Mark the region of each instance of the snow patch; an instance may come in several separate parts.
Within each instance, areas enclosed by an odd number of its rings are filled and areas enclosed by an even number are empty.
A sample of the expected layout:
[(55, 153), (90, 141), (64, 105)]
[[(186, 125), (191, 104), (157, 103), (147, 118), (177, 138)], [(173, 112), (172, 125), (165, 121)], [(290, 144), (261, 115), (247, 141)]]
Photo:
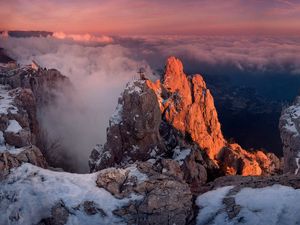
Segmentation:
[(5, 145), (5, 142), (4, 135), (2, 131), (0, 131), (0, 146)]
[(252, 188), (244, 188), (235, 196), (236, 204), (242, 205), (242, 209), (238, 215), (241, 219), (243, 217), (246, 224), (266, 225), (267, 224), (272, 225), (278, 224), (282, 225), (299, 224), (300, 222), (300, 213), (299, 215), (300, 207), (300, 190), (285, 186), (279, 185), (272, 185), (274, 186), (263, 188), (254, 189)]
[(10, 132), (17, 133), (21, 131), (22, 129), (22, 128), (19, 123), (15, 120), (9, 120), (9, 125), (6, 130), (6, 132)]
[(138, 145), (132, 145), (132, 150), (131, 150), (134, 154), (136, 152), (140, 149)]
[(230, 225), (240, 224), (251, 225), (281, 225), (300, 224), (300, 213), (299, 215), (300, 207), (300, 189), (294, 189), (291, 187), (279, 185), (275, 185), (263, 188), (244, 188), (236, 194), (230, 196), (235, 198), (235, 204), (241, 206), (240, 213), (230, 220), (226, 212), (225, 206), (222, 202), (224, 198), (228, 193), (232, 186), (223, 187), (203, 194), (197, 197), (196, 203), (200, 209), (197, 219), (197, 225), (212, 224), (217, 225), (221, 225), (225, 224)]
[(0, 131), (0, 153), (4, 153), (8, 152), (8, 153), (16, 155), (21, 153), (21, 152), (25, 150), (25, 148), (16, 148), (13, 146), (11, 146), (5, 143), (5, 141), (4, 136), (2, 131)]
[(297, 156), (299, 156), (295, 158), (296, 164), (297, 167), (295, 171), (295, 175), (297, 175), (299, 171), (300, 167), (300, 152), (298, 152)]
[(185, 159), (189, 154), (190, 156), (191, 150), (192, 149), (180, 149), (180, 147), (178, 146), (174, 149), (173, 158), (173, 159), (177, 161), (180, 165), (182, 165)]
[(16, 148), (13, 146), (7, 145), (3, 145), (1, 146), (0, 147), (0, 153), (5, 153), (7, 152), (14, 155), (18, 155), (19, 154), (25, 150), (25, 148)]
[(125, 90), (125, 91), (127, 90), (129, 94), (135, 93), (140, 94), (142, 93), (142, 90), (140, 86), (138, 86), (142, 84), (146, 81), (140, 80), (134, 80), (130, 82), (129, 82), (126, 87)]
[(159, 152), (159, 150), (157, 146), (154, 147), (156, 148), (151, 149), (150, 156), (150, 157), (155, 158), (156, 157), (158, 152)]
[(215, 190), (207, 192), (199, 196), (196, 200), (196, 204), (200, 209), (199, 213), (197, 217), (197, 225), (214, 224), (224, 224), (222, 223), (208, 223), (210, 222), (217, 217), (224, 219), (225, 215), (225, 212), (220, 212), (223, 207), (223, 202), (222, 204), (223, 199), (233, 187), (234, 186), (227, 186), (225, 187), (219, 188)]
[[(121, 219), (112, 213), (116, 209), (121, 206), (136, 198), (136, 196), (132, 196), (128, 198), (121, 199), (117, 199), (106, 190), (96, 186), (97, 173), (89, 174), (74, 174), (63, 172), (57, 172), (44, 169), (26, 163), (19, 167), (13, 170), (6, 180), (2, 181), (0, 195), (0, 224), (18, 224), (27, 225), (36, 224), (42, 219), (50, 216), (52, 207), (57, 203), (62, 201), (68, 209), (70, 213), (68, 220), (68, 224), (99, 224), (100, 220), (102, 225), (110, 224), (122, 224)], [(108, 215), (104, 216), (97, 214), (90, 216), (78, 209), (79, 205), (84, 203), (84, 201), (92, 201)], [(15, 215), (17, 219), (13, 222), (10, 218)]]
[(7, 86), (1, 85), (0, 86), (0, 114), (8, 114), (10, 112), (14, 114), (18, 113), (17, 112), (17, 108), (13, 105), (13, 97), (9, 95), (9, 91)]
[(122, 117), (123, 105), (119, 102), (116, 108), (109, 121), (109, 125), (111, 126), (116, 125), (121, 123), (122, 119)]
[(129, 172), (129, 176), (133, 176), (137, 178), (138, 183), (141, 183), (147, 180), (149, 180), (148, 176), (145, 174), (140, 172), (137, 167), (136, 164), (134, 164), (131, 166), (126, 168), (126, 170), (130, 171)]

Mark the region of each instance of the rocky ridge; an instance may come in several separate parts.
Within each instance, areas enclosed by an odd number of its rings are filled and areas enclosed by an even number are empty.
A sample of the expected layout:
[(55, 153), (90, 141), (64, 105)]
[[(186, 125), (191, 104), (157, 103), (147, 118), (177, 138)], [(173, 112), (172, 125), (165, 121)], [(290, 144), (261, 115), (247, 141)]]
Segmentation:
[[(262, 151), (248, 152), (236, 143), (229, 143), (223, 138), (212, 96), (201, 75), (188, 76), (184, 74), (182, 63), (172, 56), (167, 62), (166, 69), (163, 79), (155, 82), (145, 79), (135, 80), (129, 83), (120, 98), (115, 113), (110, 119), (107, 134), (107, 143), (103, 146), (97, 146), (92, 152), (90, 162), (91, 174), (75, 174), (51, 171), (34, 166), (46, 167), (45, 161), (34, 145), (22, 147), (21, 154), (14, 155), (18, 150), (7, 151), (7, 141), (4, 139), (5, 157), (12, 155), (8, 164), (15, 165), (4, 168), (9, 172), (1, 182), (0, 203), (1, 223), (52, 225), (58, 224), (208, 224), (213, 221), (217, 223), (218, 216), (222, 216), (222, 221), (237, 223), (247, 221), (247, 217), (242, 212), (248, 208), (237, 201), (239, 194), (246, 188), (268, 188), (275, 184), (299, 188), (298, 176), (284, 175), (267, 177), (258, 175), (271, 175), (277, 172), (280, 167), (280, 161), (276, 156)], [(1, 101), (1, 106), (8, 101), (6, 118), (0, 128), (5, 138), (10, 131), (14, 131), (13, 142), (16, 147), (20, 143), (36, 143), (39, 126), (35, 116), (37, 105), (51, 104), (56, 92), (50, 91), (60, 87), (52, 79), (53, 73), (57, 74), (57, 80), (65, 80), (57, 71), (38, 68), (30, 73), (26, 73), (21, 81), (24, 88), (3, 91), (3, 95), (9, 93), (6, 101)], [(24, 138), (19, 138), (23, 129), (31, 132)], [(270, 193), (281, 194), (277, 190), (272, 187)], [(206, 183), (224, 174), (233, 176), (225, 176), (208, 183)], [(211, 202), (207, 201), (206, 195), (212, 195)], [(20, 81), (10, 80), (12, 86)], [(225, 188), (220, 196), (218, 188)], [(53, 87), (43, 93), (45, 87)], [(285, 217), (284, 210), (281, 214)], [(18, 116), (12, 115), (17, 112)]]
[(50, 104), (54, 104), (55, 100), (60, 92), (62, 86), (69, 87), (70, 85), (69, 80), (54, 69), (50, 70), (40, 68), (38, 65), (34, 66), (19, 66), (15, 65), (15, 67), (0, 67), (1, 74), (0, 81), (2, 83), (0, 87), (0, 103), (1, 107), (0, 112), (0, 171), (6, 172), (11, 168), (20, 166), (23, 162), (28, 162), (41, 167), (46, 168), (48, 165), (44, 156), (47, 155), (43, 146), (44, 141), (41, 132), (40, 126), (38, 120), (38, 110)]
[(197, 157), (193, 156), (198, 167), (204, 167), (208, 170), (219, 170), (220, 174), (236, 175), (266, 175), (276, 173), (280, 167), (279, 159), (273, 154), (267, 154), (262, 151), (248, 152), (236, 143), (230, 144), (224, 139), (212, 96), (201, 75), (188, 76), (184, 73), (181, 61), (171, 56), (167, 61), (162, 81), (136, 80), (128, 84), (120, 99), (115, 113), (111, 119), (107, 134), (107, 142), (103, 147), (92, 152), (90, 163), (91, 170), (94, 171), (112, 166), (125, 164), (129, 162), (149, 160), (154, 157), (172, 158), (177, 150), (182, 155), (189, 156), (195, 152), (199, 152)]
[(11, 168), (19, 166), (23, 162), (27, 162), (46, 168), (47, 164), (39, 148), (36, 146), (38, 133), (38, 123), (36, 119), (36, 108), (35, 97), (30, 89), (24, 89), (20, 88), (9, 90), (10, 87), (6, 86), (1, 86), (0, 93), (1, 110), (0, 115), (1, 120), (0, 123), (1, 134), (0, 166), (0, 171), (7, 171)]
[(300, 174), (300, 136), (299, 129), (300, 131), (300, 97), (298, 96), (292, 105), (283, 109), (279, 122), (279, 128), (283, 145), (284, 163), (284, 173)]

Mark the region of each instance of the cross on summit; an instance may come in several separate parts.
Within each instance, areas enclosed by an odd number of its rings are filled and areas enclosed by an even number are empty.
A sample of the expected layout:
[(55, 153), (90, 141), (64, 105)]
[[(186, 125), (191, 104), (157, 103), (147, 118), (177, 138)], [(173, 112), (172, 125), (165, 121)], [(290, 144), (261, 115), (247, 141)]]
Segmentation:
[(142, 67), (141, 66), (137, 72), (139, 75), (141, 80), (146, 80), (145, 73), (145, 69)]

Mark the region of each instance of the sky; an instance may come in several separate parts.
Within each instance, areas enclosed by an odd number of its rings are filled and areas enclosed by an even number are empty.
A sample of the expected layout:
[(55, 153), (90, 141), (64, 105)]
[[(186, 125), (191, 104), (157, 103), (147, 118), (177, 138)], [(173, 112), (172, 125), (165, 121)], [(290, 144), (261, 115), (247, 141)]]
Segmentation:
[(108, 1), (98, 0), (9, 0), (0, 0), (0, 29), (5, 30), (44, 30), (57, 32), (76, 33), (83, 33), (125, 35), (146, 35), (169, 34), (191, 35), (204, 34), (258, 34), (295, 35), (300, 34), (300, 0), (188, 0), (183, 1), (179, 0), (112, 0)]

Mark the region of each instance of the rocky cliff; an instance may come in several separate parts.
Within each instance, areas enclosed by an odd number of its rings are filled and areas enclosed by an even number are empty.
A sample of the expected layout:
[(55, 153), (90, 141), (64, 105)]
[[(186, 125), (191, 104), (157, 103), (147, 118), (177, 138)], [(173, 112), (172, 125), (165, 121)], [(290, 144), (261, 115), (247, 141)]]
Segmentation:
[(39, 148), (36, 146), (39, 133), (39, 128), (36, 116), (36, 103), (35, 98), (31, 90), (19, 88), (10, 90), (10, 86), (0, 86), (0, 102), (1, 106), (0, 115), (0, 163), (0, 171), (7, 171), (11, 168), (19, 166), (23, 162), (28, 162), (46, 168), (47, 164)]
[[(22, 84), (22, 86), (12, 89), (8, 86), (0, 86), (0, 171), (10, 171), (0, 178), (0, 224), (44, 225), (71, 224), (183, 224), (297, 224), (300, 220), (298, 215), (300, 196), (299, 176), (289, 174), (277, 176), (236, 176), (238, 175), (271, 175), (279, 169), (280, 160), (272, 154), (261, 151), (250, 152), (235, 143), (228, 143), (223, 136), (212, 96), (201, 75), (187, 76), (183, 71), (182, 63), (173, 57), (168, 60), (163, 78), (155, 82), (145, 79), (135, 80), (129, 83), (119, 99), (115, 113), (111, 117), (107, 131), (107, 141), (104, 146), (97, 146), (92, 152), (89, 164), (93, 174), (74, 174), (43, 169), (47, 164), (40, 150), (35, 146), (40, 132), (38, 120), (36, 119), (37, 109), (53, 102), (60, 87), (66, 80), (58, 71), (40, 69), (27, 73), (15, 80), (10, 80), (10, 85)], [(282, 118), (287, 120), (291, 114), (283, 113)], [(291, 139), (287, 139), (285, 143), (289, 145)], [(225, 174), (234, 176), (221, 176)]]
[(279, 170), (280, 164), (276, 156), (272, 154), (267, 154), (262, 151), (248, 152), (237, 144), (229, 144), (223, 137), (213, 98), (202, 76), (198, 74), (191, 76), (186, 75), (183, 70), (183, 66), (180, 60), (171, 56), (167, 61), (162, 79), (155, 82), (148, 80), (135, 80), (128, 84), (120, 99), (115, 113), (110, 120), (110, 125), (107, 131), (107, 142), (104, 146), (93, 151), (91, 156), (90, 165), (93, 171), (116, 165), (120, 165), (136, 161), (144, 161), (158, 157), (174, 159), (174, 155), (179, 153), (180, 157), (193, 155), (192, 157), (197, 169), (205, 167), (207, 171), (213, 170), (216, 176), (223, 174), (260, 175), (265, 175), (275, 173)]
[(284, 172), (286, 173), (288, 172), (294, 174), (300, 174), (300, 145), (300, 132), (299, 134), (300, 128), (300, 97), (297, 97), (292, 105), (286, 108), (282, 111), (279, 123), (279, 127), (282, 141), (283, 145), (284, 163)]
[(0, 87), (0, 104), (1, 108), (0, 113), (0, 171), (8, 171), (10, 168), (18, 166), (25, 162), (28, 162), (41, 167), (47, 167), (47, 163), (44, 156), (48, 156), (44, 144), (46, 141), (38, 121), (38, 111), (50, 104), (54, 104), (56, 100), (62, 92), (62, 87), (67, 88), (71, 86), (69, 80), (58, 71), (53, 69), (49, 70), (38, 67), (34, 68), (30, 66), (17, 66), (13, 68), (7, 67), (0, 67), (1, 74), (0, 83), (3, 83)]

